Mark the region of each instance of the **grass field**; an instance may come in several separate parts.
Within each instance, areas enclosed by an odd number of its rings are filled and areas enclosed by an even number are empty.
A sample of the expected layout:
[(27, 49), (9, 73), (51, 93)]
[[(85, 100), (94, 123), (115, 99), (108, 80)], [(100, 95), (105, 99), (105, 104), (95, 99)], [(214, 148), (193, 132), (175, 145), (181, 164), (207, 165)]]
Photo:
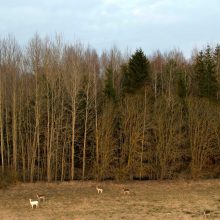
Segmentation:
[[(95, 187), (97, 183), (88, 181), (84, 182), (79, 181), (58, 183), (20, 183), (5, 190), (0, 189), (0, 219), (8, 219), (12, 220), (17, 219), (33, 220), (38, 219), (84, 219), (88, 220), (93, 219), (97, 220), (112, 219), (138, 220), (171, 219), (175, 220), (184, 219), (205, 219), (203, 212), (204, 209), (210, 210), (212, 213), (205, 218), (210, 219), (220, 219), (220, 180), (203, 180), (199, 181), (138, 181), (122, 183), (108, 182), (109, 181), (100, 183), (104, 190), (103, 194), (98, 195)], [(29, 198), (36, 199), (36, 193), (42, 194), (46, 194), (46, 201), (41, 203), (39, 209), (31, 209), (29, 202)], [(131, 190), (131, 195), (123, 195), (122, 189), (123, 185)]]

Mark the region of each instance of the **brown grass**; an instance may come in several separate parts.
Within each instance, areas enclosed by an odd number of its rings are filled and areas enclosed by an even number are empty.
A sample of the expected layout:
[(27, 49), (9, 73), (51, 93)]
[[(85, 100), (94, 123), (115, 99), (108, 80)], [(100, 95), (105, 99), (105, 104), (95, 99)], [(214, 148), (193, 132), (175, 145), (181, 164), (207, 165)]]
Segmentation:
[[(201, 181), (155, 181), (127, 182), (123, 184), (108, 182), (99, 183), (104, 189), (103, 194), (97, 194), (96, 188), (97, 182), (84, 182), (78, 181), (58, 183), (39, 183), (27, 184), (21, 183), (6, 190), (0, 190), (0, 219), (8, 219), (12, 220), (20, 219), (25, 220), (46, 219), (74, 219), (99, 220), (110, 219), (114, 220), (119, 219), (131, 220), (160, 219), (178, 220), (183, 219), (204, 219), (203, 210), (206, 209), (211, 210), (211, 215), (206, 219), (220, 219), (220, 180), (205, 180)], [(36, 199), (36, 193), (42, 194), (46, 195), (46, 201), (40, 203), (40, 208), (32, 210), (29, 202), (29, 198)], [(123, 195), (123, 186), (130, 189), (131, 195)]]

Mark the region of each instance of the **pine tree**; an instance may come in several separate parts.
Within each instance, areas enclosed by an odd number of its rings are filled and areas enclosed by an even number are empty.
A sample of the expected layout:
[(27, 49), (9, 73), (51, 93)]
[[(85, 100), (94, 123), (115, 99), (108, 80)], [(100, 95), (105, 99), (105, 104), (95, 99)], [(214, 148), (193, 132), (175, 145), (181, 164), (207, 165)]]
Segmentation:
[(218, 43), (217, 46), (216, 46), (214, 54), (215, 58), (218, 58), (220, 55), (220, 45)]
[(214, 61), (212, 52), (210, 47), (208, 45), (205, 53), (202, 50), (198, 55), (196, 60), (195, 71), (196, 75), (196, 79), (198, 86), (198, 95), (201, 97), (205, 97), (211, 99), (216, 99), (217, 95), (218, 87), (218, 85), (215, 74), (215, 63)]
[(113, 83), (113, 71), (111, 67), (108, 67), (106, 70), (106, 76), (104, 89), (104, 93), (107, 98), (111, 100), (115, 101), (116, 97), (116, 93)]
[(124, 76), (123, 81), (123, 85), (124, 91), (129, 93), (130, 92), (132, 93), (141, 88), (145, 85), (146, 81), (149, 80), (149, 62), (144, 53), (142, 50), (143, 49), (138, 49), (130, 58), (127, 66), (123, 66), (122, 71)]
[(217, 95), (218, 87), (218, 85), (215, 73), (215, 64), (212, 52), (210, 46), (208, 46), (205, 53), (205, 63), (206, 67), (207, 85), (207, 97), (216, 99)]
[(179, 97), (181, 98), (185, 98), (187, 94), (186, 83), (182, 72), (181, 71), (178, 75), (178, 79), (177, 92)]
[[(215, 71), (216, 79), (218, 83), (219, 86), (220, 80), (220, 45), (217, 45), (214, 52), (214, 57), (215, 67)], [(218, 88), (217, 97), (218, 101), (220, 97), (220, 92)]]
[(220, 72), (220, 45), (217, 45), (214, 52), (214, 56), (215, 70), (217, 78), (219, 78)]
[(202, 90), (203, 90), (202, 88), (204, 79), (205, 71), (204, 58), (203, 51), (200, 51), (198, 55), (196, 57), (196, 62), (194, 67), (195, 73), (195, 83), (197, 84), (197, 88), (196, 91), (197, 95), (202, 96)]

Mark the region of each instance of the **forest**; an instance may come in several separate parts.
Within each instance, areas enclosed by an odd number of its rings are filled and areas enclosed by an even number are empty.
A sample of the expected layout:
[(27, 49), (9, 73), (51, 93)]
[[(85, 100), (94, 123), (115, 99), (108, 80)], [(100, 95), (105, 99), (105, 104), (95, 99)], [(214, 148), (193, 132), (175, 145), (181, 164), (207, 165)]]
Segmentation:
[(191, 58), (186, 59), (181, 51), (175, 49), (163, 54), (159, 50), (147, 56), (142, 49), (138, 48), (134, 53), (122, 52), (115, 47), (100, 54), (90, 46), (86, 46), (79, 42), (71, 44), (64, 43), (61, 37), (57, 36), (53, 38), (42, 38), (36, 34), (25, 46), (19, 45), (14, 37), (0, 38), (0, 182), (9, 177), (24, 182), (47, 181), (86, 180), (152, 180), (190, 178), (220, 178), (220, 45), (207, 45), (200, 51), (192, 48), (192, 54)]

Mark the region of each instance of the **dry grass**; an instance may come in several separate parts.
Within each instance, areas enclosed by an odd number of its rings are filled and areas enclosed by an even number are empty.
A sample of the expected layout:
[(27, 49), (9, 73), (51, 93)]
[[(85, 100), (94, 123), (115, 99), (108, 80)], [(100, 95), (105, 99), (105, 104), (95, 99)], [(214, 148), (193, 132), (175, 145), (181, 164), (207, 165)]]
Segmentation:
[[(184, 219), (204, 219), (203, 210), (206, 209), (211, 210), (211, 216), (207, 216), (207, 219), (220, 219), (220, 180), (206, 180), (202, 181), (154, 181), (128, 182), (122, 184), (111, 182), (104, 182), (100, 184), (104, 190), (103, 194), (98, 195), (95, 187), (98, 183), (94, 182), (83, 182), (79, 181), (60, 183), (43, 183), (25, 184), (21, 183), (6, 190), (0, 190), (0, 219), (20, 219), (24, 220), (47, 219), (84, 219), (88, 220), (92, 219), (99, 220), (110, 219), (114, 220), (119, 219), (131, 220), (146, 219), (152, 220), (157, 219), (171, 219), (175, 220)], [(41, 203), (39, 209), (32, 210), (29, 202), (29, 198), (36, 199), (36, 193), (42, 194), (46, 194), (46, 201)], [(131, 195), (123, 195), (122, 187), (125, 186), (131, 190)]]

